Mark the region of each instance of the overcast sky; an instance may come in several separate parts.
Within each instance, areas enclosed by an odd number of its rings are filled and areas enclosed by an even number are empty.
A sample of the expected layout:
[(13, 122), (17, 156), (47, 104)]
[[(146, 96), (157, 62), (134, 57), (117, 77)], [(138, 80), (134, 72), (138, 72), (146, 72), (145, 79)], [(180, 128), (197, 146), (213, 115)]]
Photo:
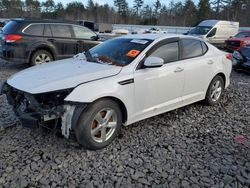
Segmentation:
[[(61, 2), (65, 5), (68, 3), (75, 1), (78, 1), (84, 3), (82, 4), (87, 4), (88, 0), (54, 0), (56, 3)], [(113, 2), (115, 1), (112, 0), (93, 0), (93, 1), (98, 3), (99, 4), (106, 4), (106, 3), (112, 6), (113, 6)], [(157, 0), (144, 0), (144, 4), (153, 5), (153, 3)], [(160, 0), (161, 3), (164, 4), (168, 5), (171, 1), (172, 0)], [(127, 0), (127, 3), (128, 1), (130, 7), (134, 6), (133, 5), (133, 0)], [(184, 2), (186, 1), (184, 0), (179, 0)], [(42, 2), (46, 0), (40, 0)], [(197, 0), (194, 0), (194, 2), (197, 2)]]

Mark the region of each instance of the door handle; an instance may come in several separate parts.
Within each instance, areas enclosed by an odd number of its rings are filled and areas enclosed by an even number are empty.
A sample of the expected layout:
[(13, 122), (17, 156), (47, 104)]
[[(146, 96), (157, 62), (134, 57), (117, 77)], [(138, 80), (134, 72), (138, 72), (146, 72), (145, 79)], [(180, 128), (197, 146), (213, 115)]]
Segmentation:
[(49, 42), (55, 42), (57, 40), (53, 39), (48, 39)]
[(180, 67), (178, 67), (173, 71), (177, 73), (178, 72), (182, 72), (184, 69)]
[(210, 60), (206, 63), (209, 65), (211, 65), (215, 63), (211, 60)]

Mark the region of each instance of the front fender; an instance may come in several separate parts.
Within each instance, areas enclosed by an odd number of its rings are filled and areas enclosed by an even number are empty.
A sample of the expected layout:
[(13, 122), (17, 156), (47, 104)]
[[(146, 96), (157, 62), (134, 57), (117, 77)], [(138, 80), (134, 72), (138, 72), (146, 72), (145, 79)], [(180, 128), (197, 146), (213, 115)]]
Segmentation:
[(91, 103), (99, 99), (107, 97), (115, 98), (121, 101), (125, 106), (127, 110), (129, 117), (129, 112), (133, 112), (133, 105), (134, 83), (125, 84), (119, 84), (119, 82), (130, 79), (128, 78), (123, 78), (117, 79), (114, 77), (109, 77), (111, 78), (107, 78), (82, 84), (78, 86), (65, 98), (65, 102), (87, 103)]

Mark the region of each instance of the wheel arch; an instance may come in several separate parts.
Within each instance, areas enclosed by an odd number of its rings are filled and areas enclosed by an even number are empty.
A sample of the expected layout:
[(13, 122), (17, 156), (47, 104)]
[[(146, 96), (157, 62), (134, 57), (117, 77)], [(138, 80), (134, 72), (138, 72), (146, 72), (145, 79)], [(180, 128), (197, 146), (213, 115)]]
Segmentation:
[(224, 73), (220, 72), (216, 74), (213, 78), (215, 78), (217, 76), (221, 76), (224, 82), (224, 89), (226, 85), (226, 77)]
[(80, 116), (84, 110), (86, 110), (88, 106), (89, 105), (96, 102), (100, 100), (108, 99), (113, 101), (117, 103), (121, 109), (122, 117), (122, 123), (125, 124), (128, 118), (128, 114), (127, 109), (125, 105), (121, 100), (116, 97), (109, 96), (105, 96), (97, 99), (92, 102), (88, 103), (77, 103), (77, 105), (74, 111), (74, 113), (72, 117), (72, 124), (71, 126), (73, 130), (76, 128), (76, 125)]
[(55, 59), (56, 61), (56, 55), (54, 50), (49, 47), (45, 45), (40, 45), (42, 46), (38, 46), (32, 49), (29, 56), (29, 64), (31, 61), (31, 59), (34, 53), (39, 50), (43, 50), (48, 51), (52, 56), (54, 61)]
[(219, 73), (215, 74), (209, 83), (206, 90), (205, 89), (206, 94), (212, 81), (216, 76), (218, 76), (222, 77), (222, 78), (224, 82), (224, 89), (226, 85), (226, 77), (224, 73), (222, 72), (217, 72)]
[(118, 104), (121, 109), (122, 117), (122, 123), (125, 124), (127, 120), (128, 116), (127, 108), (126, 107), (124, 103), (119, 98), (111, 96), (104, 96), (106, 97), (102, 97), (97, 99), (93, 101), (93, 103), (100, 100), (107, 99), (108, 99), (112, 100)]

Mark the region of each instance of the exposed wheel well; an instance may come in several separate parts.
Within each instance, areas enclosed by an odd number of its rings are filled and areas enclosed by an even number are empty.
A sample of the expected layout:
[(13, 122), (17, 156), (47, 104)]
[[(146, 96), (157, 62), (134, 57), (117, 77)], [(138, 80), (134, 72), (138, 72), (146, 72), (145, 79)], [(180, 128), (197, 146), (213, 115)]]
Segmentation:
[(47, 51), (52, 55), (53, 59), (54, 60), (55, 60), (55, 56), (53, 52), (50, 48), (46, 47), (42, 46), (44, 47), (39, 47), (33, 50), (30, 55), (29, 60), (29, 64), (31, 61), (31, 59), (34, 53), (39, 50), (43, 50)]
[(225, 89), (226, 81), (226, 75), (225, 77), (224, 73), (219, 73), (214, 77), (219, 76), (221, 76), (224, 82), (224, 87)]
[(102, 97), (104, 98), (100, 98), (94, 101), (95, 102), (99, 100), (106, 99), (110, 99), (114, 101), (120, 106), (122, 115), (122, 123), (125, 123), (127, 120), (128, 115), (127, 112), (126, 106), (124, 104), (120, 99), (113, 97)]

